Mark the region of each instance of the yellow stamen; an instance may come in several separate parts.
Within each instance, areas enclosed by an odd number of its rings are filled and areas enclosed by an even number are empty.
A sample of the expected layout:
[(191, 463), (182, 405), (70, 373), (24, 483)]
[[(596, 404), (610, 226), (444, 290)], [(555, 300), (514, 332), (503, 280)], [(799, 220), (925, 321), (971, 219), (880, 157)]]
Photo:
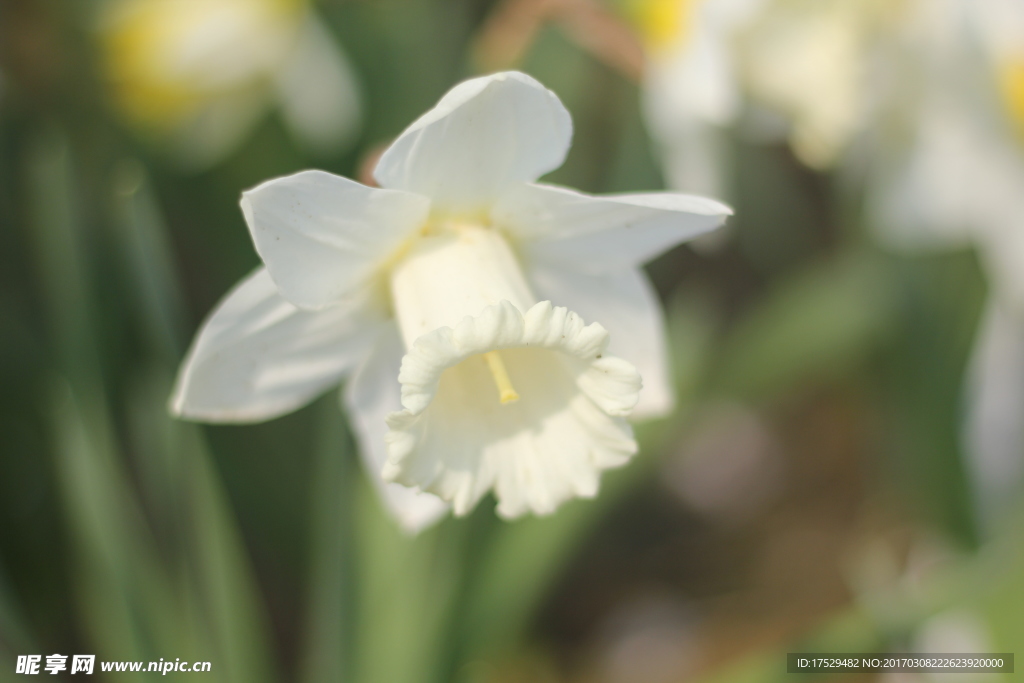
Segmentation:
[(506, 368), (502, 359), (497, 351), (493, 351), (483, 354), (485, 360), (493, 377), (499, 392), (499, 399), (501, 404), (505, 404), (517, 401), (520, 397), (512, 385)]

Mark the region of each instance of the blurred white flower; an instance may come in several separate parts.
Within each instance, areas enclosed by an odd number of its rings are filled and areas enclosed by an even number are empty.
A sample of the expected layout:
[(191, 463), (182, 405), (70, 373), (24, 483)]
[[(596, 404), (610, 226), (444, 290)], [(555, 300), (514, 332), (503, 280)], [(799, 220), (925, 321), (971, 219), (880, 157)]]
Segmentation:
[[(963, 607), (952, 607), (931, 617), (920, 626), (914, 635), (912, 645), (913, 651), (923, 653), (987, 653), (995, 650), (992, 633), (982, 614), (974, 609)], [(991, 673), (965, 671), (953, 673), (926, 673), (922, 678), (926, 681), (948, 681), (952, 683), (970, 683), (993, 679)]]
[(885, 91), (873, 126), (875, 136), (867, 199), (872, 221), (883, 244), (903, 250), (977, 247), (991, 287), (969, 368), (964, 441), (982, 520), (993, 520), (1014, 501), (1024, 477), (1024, 289), (1024, 102), (1024, 4), (1014, 0), (916, 0), (909, 5), (894, 46), (903, 69)]
[(742, 42), (744, 77), (752, 100), (784, 117), (789, 127), (788, 138), (795, 155), (809, 167), (821, 169), (832, 166), (865, 122), (871, 96), (869, 73), (871, 54), (876, 37), (902, 4), (893, 0), (770, 0)]
[(116, 109), (142, 134), (153, 139), (188, 167), (200, 168), (214, 164), (233, 151), (272, 104), (276, 103), (290, 132), (312, 151), (334, 150), (352, 138), (360, 119), (360, 105), (355, 80), (344, 54), (305, 0), (107, 0), (101, 7), (98, 31), (105, 76), (109, 81)]
[[(989, 626), (984, 618), (984, 614), (973, 608), (956, 606), (948, 608), (928, 618), (915, 628), (909, 647), (913, 653), (940, 653), (948, 655), (986, 653), (996, 649)], [(977, 683), (981, 681), (1006, 680), (1002, 675), (995, 676), (991, 673), (961, 670), (952, 672), (886, 673), (879, 677), (880, 683)]]
[[(714, 200), (669, 193), (592, 196), (532, 181), (562, 164), (571, 139), (571, 120), (557, 97), (529, 76), (511, 71), (463, 82), (406, 130), (383, 155), (374, 172), (381, 190), (315, 170), (267, 182), (243, 195), (242, 208), (264, 266), (233, 290), (206, 322), (183, 365), (170, 406), (176, 415), (210, 421), (267, 420), (303, 405), (351, 372), (344, 396), (369, 470), (411, 488), (378, 481), (393, 512), (407, 529), (416, 530), (433, 522), (445, 509), (438, 496), (464, 515), (493, 487), (502, 516), (550, 512), (569, 497), (595, 495), (600, 471), (625, 463), (637, 449), (624, 415), (658, 415), (672, 407), (661, 309), (640, 265), (675, 244), (718, 227), (731, 210)], [(608, 355), (609, 335), (600, 324), (584, 325), (581, 317), (600, 320), (612, 334), (609, 350), (637, 364), (647, 384), (638, 404), (640, 377), (632, 364)]]
[(637, 0), (633, 4), (635, 20), (646, 48), (647, 62), (643, 91), (646, 119), (650, 131), (660, 144), (667, 182), (671, 187), (692, 189), (701, 192), (720, 193), (726, 164), (724, 129), (734, 123), (739, 115), (742, 101), (736, 43), (739, 34), (750, 23), (766, 0)]
[(661, 146), (666, 176), (670, 185), (720, 193), (730, 164), (725, 129), (742, 120), (742, 131), (758, 140), (787, 138), (796, 156), (808, 166), (821, 169), (832, 166), (864, 124), (872, 96), (870, 69), (876, 34), (889, 24), (901, 3), (888, 0), (635, 0), (637, 21), (647, 44), (648, 62), (644, 85), (645, 111), (649, 129)]
[(1024, 173), (1020, 146), (1013, 141), (1007, 114), (998, 94), (998, 82), (1005, 69), (999, 59), (987, 56), (984, 46), (993, 42), (987, 35), (984, 9), (1003, 0), (917, 0), (910, 5), (891, 48), (899, 68), (882, 93), (873, 124), (875, 140), (868, 199), (873, 221), (885, 242), (903, 248), (963, 246), (986, 241), (986, 235), (1009, 235), (1022, 202), (1019, 186)]
[(971, 6), (976, 13), (989, 72), (996, 85), (999, 105), (995, 115), (974, 123), (991, 134), (988, 144), (975, 151), (984, 156), (985, 170), (972, 178), (971, 190), (976, 193), (979, 224), (972, 227), (979, 233), (977, 241), (993, 287), (971, 361), (965, 440), (982, 520), (993, 523), (1019, 502), (1024, 476), (1024, 297), (1024, 5), (1014, 0), (980, 0)]
[[(964, 77), (977, 84), (971, 92), (959, 87), (949, 97), (959, 99), (964, 108), (960, 123), (965, 137), (973, 137), (969, 171), (974, 175), (958, 177), (966, 183), (960, 193), (973, 195), (969, 205), (972, 214), (968, 228), (979, 245), (997, 297), (1005, 300), (1024, 319), (1024, 4), (1016, 0), (961, 0), (960, 13), (965, 25), (976, 30), (964, 38), (981, 47), (981, 60), (969, 53), (964, 60), (976, 66), (973, 74)], [(941, 159), (946, 168), (953, 169), (966, 160)]]
[(979, 0), (975, 8), (979, 14), (984, 48), (994, 71), (1002, 100), (1019, 142), (1024, 142), (1024, 8), (1018, 0)]
[(966, 464), (973, 485), (979, 521), (987, 524), (998, 520), (1012, 505), (1019, 495), (1024, 476), (1024, 313), (993, 296), (989, 301), (976, 338), (969, 367), (966, 398), (967, 413), (963, 443), (968, 458)]

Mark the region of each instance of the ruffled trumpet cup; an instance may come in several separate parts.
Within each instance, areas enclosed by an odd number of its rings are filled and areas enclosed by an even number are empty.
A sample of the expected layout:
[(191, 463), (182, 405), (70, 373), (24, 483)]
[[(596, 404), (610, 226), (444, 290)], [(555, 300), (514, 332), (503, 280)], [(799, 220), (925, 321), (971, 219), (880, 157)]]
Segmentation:
[[(491, 307), (453, 327), (443, 327), (419, 338), (403, 360), (400, 378), (404, 410), (389, 415), (388, 460), (383, 471), (384, 479), (426, 489), (451, 502), (456, 515), (466, 514), (493, 486), (501, 516), (512, 518), (528, 512), (546, 514), (571, 497), (592, 497), (597, 494), (600, 470), (624, 465), (638, 449), (625, 418), (637, 404), (641, 382), (635, 367), (623, 360), (604, 356), (609, 334), (597, 322), (586, 326), (578, 315), (544, 301), (523, 313), (506, 301)], [(495, 371), (495, 357), (503, 370)]]
[(397, 319), (408, 349), (399, 376), (403, 409), (388, 416), (388, 458), (383, 471), (384, 479), (424, 489), (452, 502), (455, 515), (466, 514), (493, 486), (502, 516), (515, 517), (526, 512), (549, 513), (569, 497), (596, 495), (600, 470), (624, 464), (637, 449), (625, 417), (638, 403), (641, 380), (636, 368), (621, 359), (605, 356), (609, 333), (598, 324), (585, 325), (576, 313), (535, 300), (515, 257), (501, 233), (492, 228), (455, 223), (440, 233), (420, 238), (391, 273), (391, 290)]
[(381, 158), (374, 175), (382, 188), (372, 188), (316, 170), (269, 181), (243, 194), (242, 209), (264, 266), (233, 290), (205, 323), (181, 369), (171, 411), (189, 418), (220, 422), (265, 420), (296, 409), (346, 377), (345, 400), (364, 460), (392, 513), (412, 532), (431, 524), (452, 506), (457, 514), (468, 512), (487, 491), (494, 490), (502, 516), (550, 512), (570, 497), (595, 495), (600, 471), (626, 462), (637, 449), (624, 415), (663, 415), (672, 405), (660, 306), (640, 266), (674, 245), (719, 227), (731, 210), (714, 200), (672, 193), (593, 196), (533, 181), (563, 163), (571, 136), (571, 119), (556, 96), (526, 74), (508, 72), (462, 82), (401, 134)]

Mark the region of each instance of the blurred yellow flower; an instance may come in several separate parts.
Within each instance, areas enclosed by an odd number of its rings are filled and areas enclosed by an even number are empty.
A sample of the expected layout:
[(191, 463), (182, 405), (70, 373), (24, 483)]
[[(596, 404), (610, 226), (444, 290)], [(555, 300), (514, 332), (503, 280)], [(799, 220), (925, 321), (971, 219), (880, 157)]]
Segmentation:
[(675, 44), (688, 41), (693, 29), (695, 6), (702, 0), (635, 0), (628, 8), (634, 22), (639, 29), (645, 45), (649, 50), (656, 53), (668, 50)]
[(297, 0), (156, 0), (121, 4), (105, 33), (105, 57), (119, 106), (139, 123), (157, 128), (172, 126), (196, 110), (211, 95), (223, 90), (250, 86), (279, 63), (296, 35), (303, 8)]
[(1003, 65), (1000, 75), (1000, 84), (1005, 103), (1019, 134), (1024, 138), (1024, 55), (1020, 60), (1007, 63)]
[(112, 0), (102, 9), (98, 33), (104, 70), (116, 108), (130, 124), (147, 137), (162, 141), (172, 152), (193, 166), (211, 165), (232, 151), (272, 102), (277, 103), (290, 130), (313, 149), (335, 148), (352, 135), (358, 121), (359, 105), (354, 80), (343, 54), (304, 0)]

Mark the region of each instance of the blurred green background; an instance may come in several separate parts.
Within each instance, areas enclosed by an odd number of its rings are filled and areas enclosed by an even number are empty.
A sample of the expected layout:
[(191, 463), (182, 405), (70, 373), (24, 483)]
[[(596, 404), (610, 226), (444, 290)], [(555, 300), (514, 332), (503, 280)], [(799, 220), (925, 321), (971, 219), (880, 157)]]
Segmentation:
[[(15, 680), (16, 655), (96, 653), (98, 660), (207, 659), (215, 681), (354, 681), (359, 683), (771, 681), (784, 679), (786, 651), (1011, 651), (1024, 640), (1024, 566), (1019, 499), (983, 517), (964, 436), (967, 371), (992, 280), (972, 244), (911, 254), (878, 246), (863, 200), (863, 179), (845, 166), (811, 170), (782, 139), (762, 139), (726, 125), (724, 193), (737, 211), (720, 243), (678, 247), (647, 267), (667, 309), (678, 407), (669, 418), (638, 426), (642, 454), (625, 469), (606, 474), (597, 500), (571, 502), (550, 518), (502, 522), (490, 503), (410, 539), (382, 511), (362, 471), (335, 392), (290, 416), (255, 426), (205, 426), (173, 421), (165, 406), (174, 374), (195, 329), (224, 293), (259, 263), (237, 202), (243, 188), (312, 166), (366, 181), (369, 159), (459, 80), (495, 68), (522, 68), (559, 94), (574, 117), (575, 137), (569, 160), (547, 180), (594, 192), (663, 189), (662, 150), (645, 128), (642, 34), (627, 4), (470, 0), (323, 0), (314, 7), (319, 24), (344, 51), (362, 118), (338, 135), (296, 135), (295, 121), (258, 91), (272, 78), (265, 71), (245, 82), (244, 114), (213, 132), (175, 137), (188, 111), (222, 95), (215, 85), (140, 84), (151, 64), (109, 24), (117, 3), (4, 0), (0, 5), (0, 681)], [(154, 675), (96, 672), (98, 678), (149, 680)], [(159, 44), (165, 25), (132, 38)], [(293, 12), (299, 3), (280, 1), (274, 11)]]

